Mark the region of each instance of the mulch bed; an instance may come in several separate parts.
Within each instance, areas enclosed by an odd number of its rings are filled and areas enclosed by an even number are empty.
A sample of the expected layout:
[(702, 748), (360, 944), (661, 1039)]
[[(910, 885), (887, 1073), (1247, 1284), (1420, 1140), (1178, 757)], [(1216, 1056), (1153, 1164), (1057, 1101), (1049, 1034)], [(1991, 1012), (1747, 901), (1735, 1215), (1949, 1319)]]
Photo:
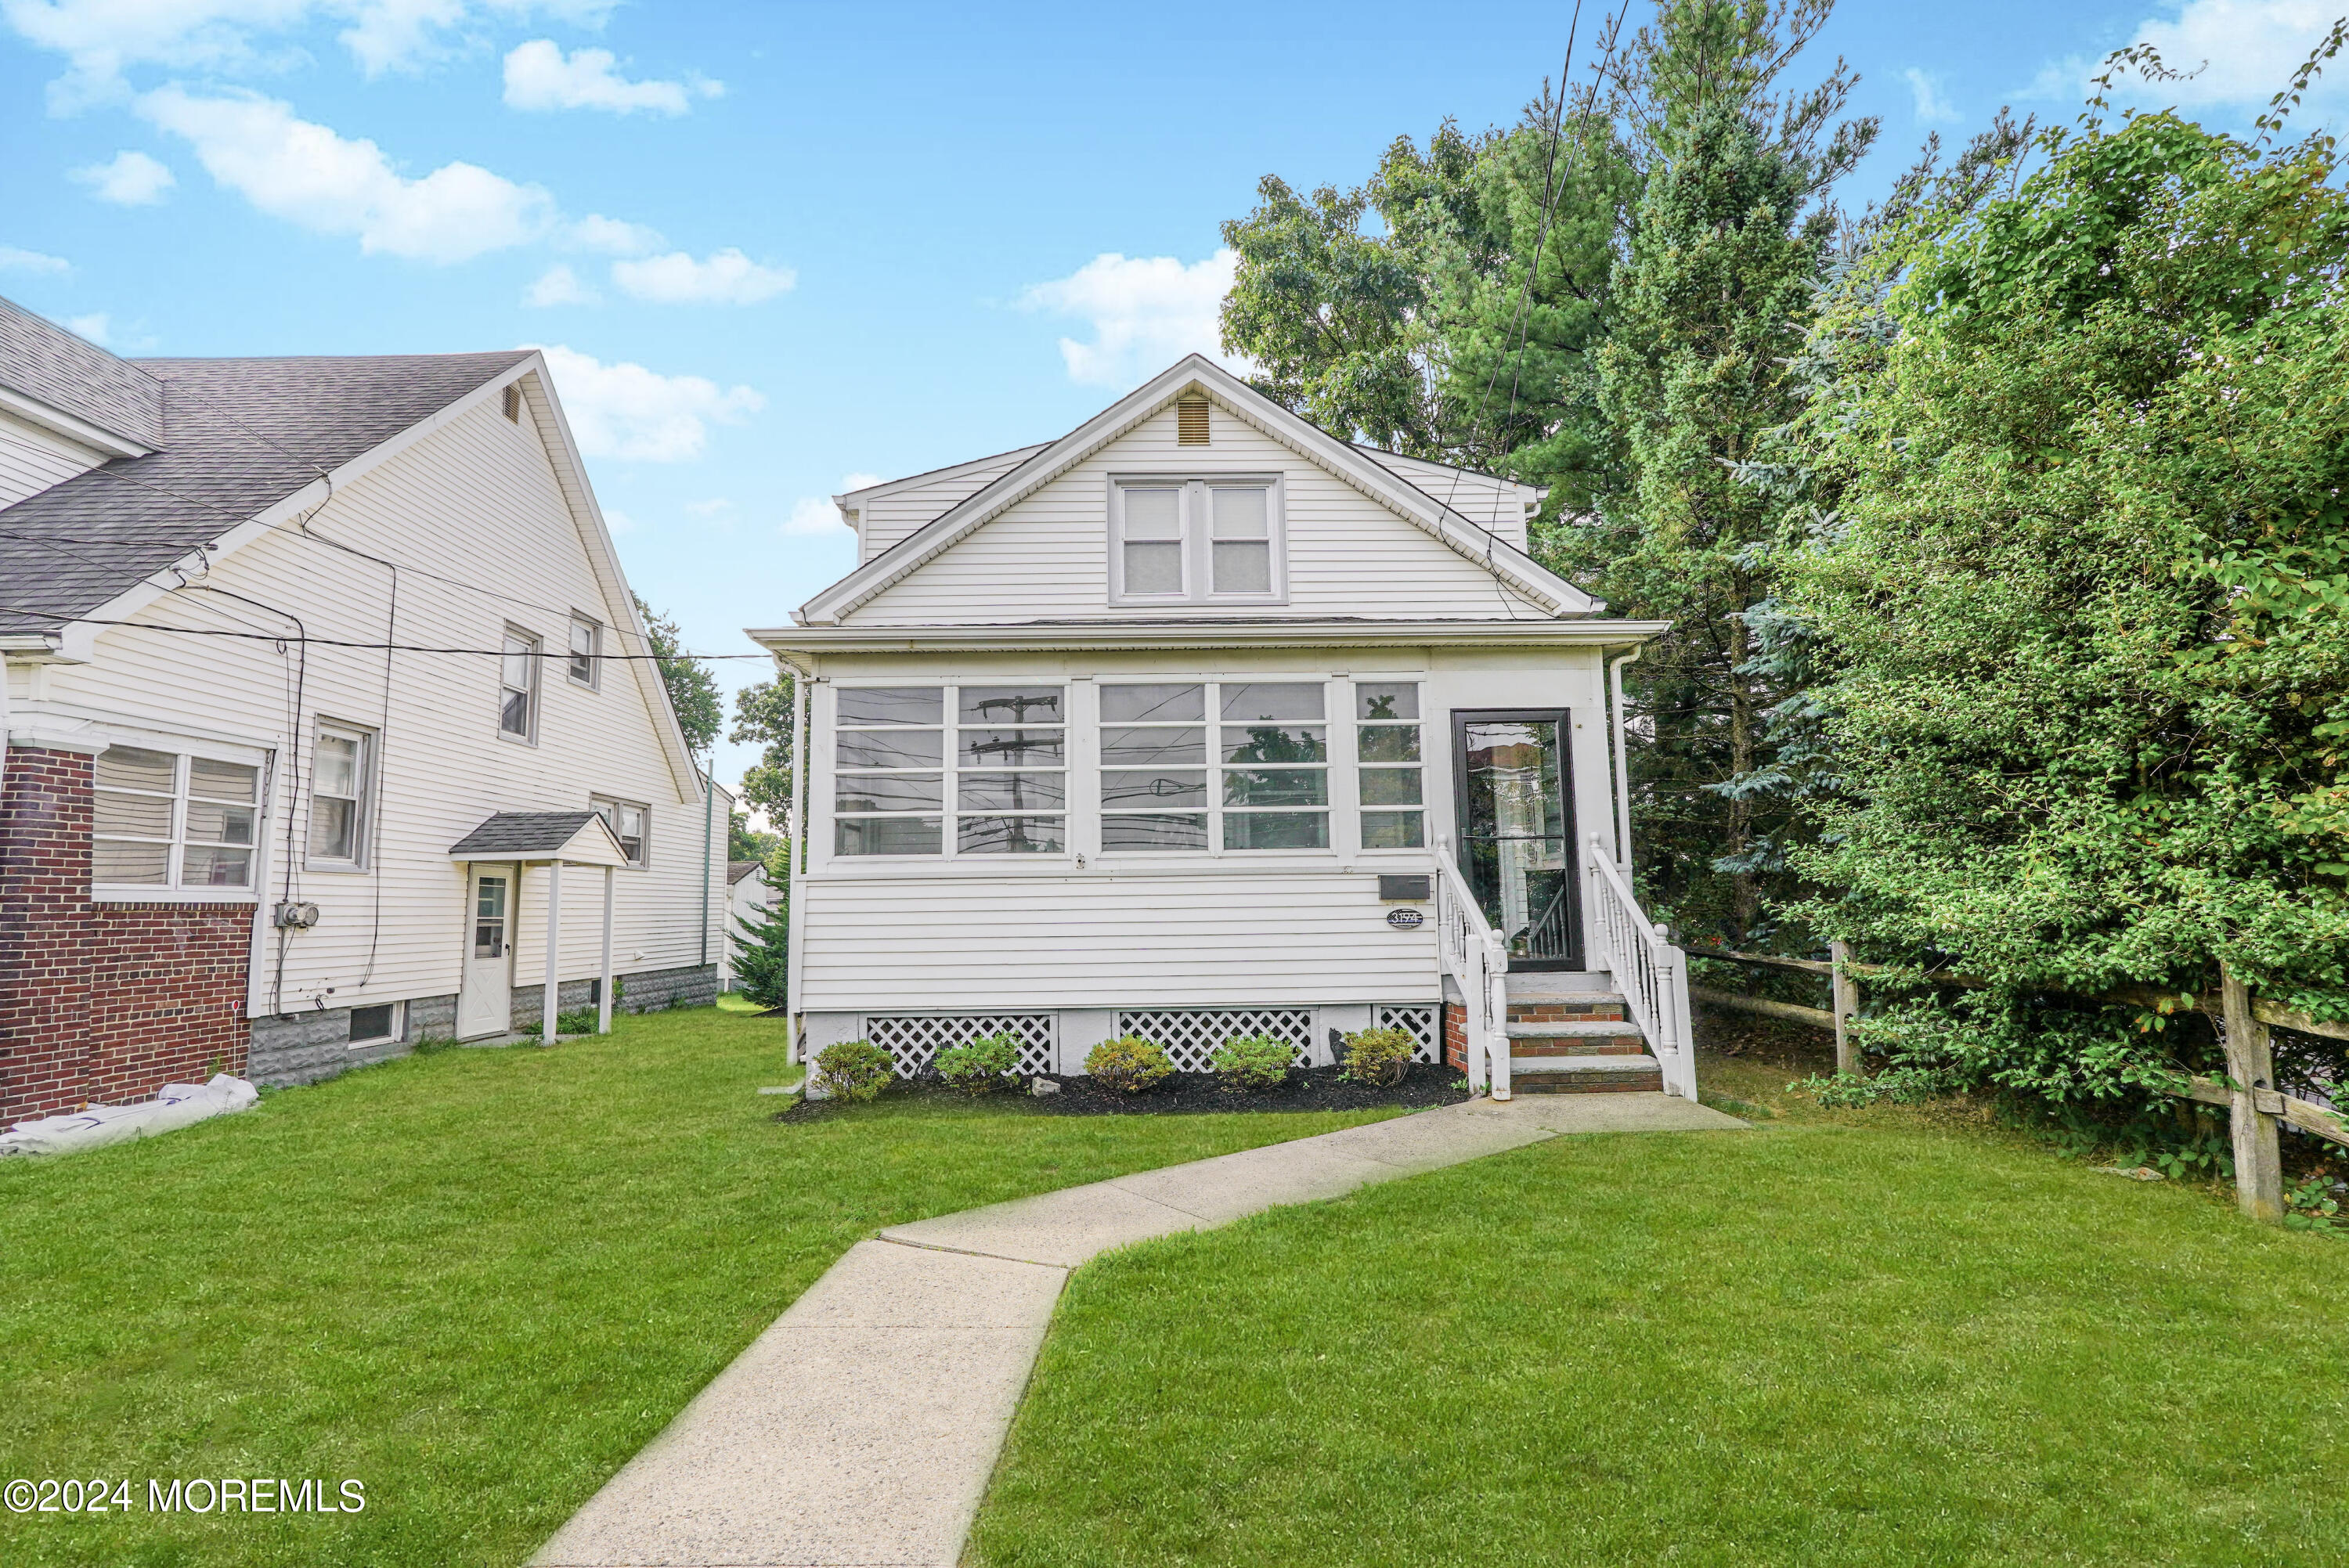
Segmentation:
[[(1337, 1067), (1292, 1070), (1285, 1087), (1255, 1093), (1228, 1088), (1213, 1074), (1177, 1073), (1143, 1094), (1126, 1095), (1100, 1087), (1087, 1075), (1050, 1078), (1061, 1086), (1061, 1093), (1035, 1098), (1024, 1088), (1000, 1090), (990, 1098), (1017, 1102), (1038, 1112), (1057, 1115), (1127, 1115), (1257, 1111), (1292, 1112), (1364, 1109), (1394, 1107), (1416, 1109), (1458, 1103), (1471, 1098), (1459, 1070), (1439, 1064), (1413, 1063), (1402, 1082), (1389, 1087), (1364, 1086), (1342, 1078)], [(934, 1078), (893, 1083), (883, 1099), (942, 1099), (958, 1100), (966, 1098)], [(797, 1103), (773, 1119), (789, 1122), (815, 1119), (855, 1109), (833, 1100)]]

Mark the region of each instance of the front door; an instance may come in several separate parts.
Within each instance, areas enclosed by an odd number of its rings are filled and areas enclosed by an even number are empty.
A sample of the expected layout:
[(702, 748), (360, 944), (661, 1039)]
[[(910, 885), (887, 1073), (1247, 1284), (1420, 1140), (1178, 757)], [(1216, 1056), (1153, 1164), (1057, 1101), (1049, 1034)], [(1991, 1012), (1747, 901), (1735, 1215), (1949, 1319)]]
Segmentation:
[(514, 868), (501, 866), (473, 868), (469, 878), (468, 923), (458, 1021), (458, 1037), (468, 1039), (508, 1032), (512, 1026), (512, 928), (514, 911)]
[(1513, 969), (1577, 969), (1581, 967), (1580, 914), (1575, 865), (1566, 711), (1454, 711), (1455, 760), (1463, 872), (1490, 923), (1503, 936)]

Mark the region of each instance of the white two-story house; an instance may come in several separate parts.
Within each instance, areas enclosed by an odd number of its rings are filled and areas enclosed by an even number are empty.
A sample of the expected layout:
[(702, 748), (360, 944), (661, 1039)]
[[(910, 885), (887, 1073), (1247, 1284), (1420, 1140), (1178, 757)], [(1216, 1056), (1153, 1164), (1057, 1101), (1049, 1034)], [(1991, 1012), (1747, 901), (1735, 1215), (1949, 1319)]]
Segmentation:
[(1194, 356), (1058, 439), (836, 497), (860, 543), (858, 567), (795, 612), (793, 626), (750, 632), (801, 675), (801, 832), (792, 866), (792, 1001), (805, 1051), (866, 1037), (918, 1072), (940, 1047), (987, 1031), (1015, 1034), (1030, 1072), (1076, 1072), (1092, 1045), (1120, 1033), (1155, 1038), (1188, 1071), (1233, 1034), (1268, 1033), (1295, 1041), (1299, 1064), (1328, 1063), (1337, 1036), (1377, 1024), (1405, 1028), (1502, 1097), (1516, 1088), (1663, 1088), (1693, 1096), (1682, 959), (1631, 901), (1623, 801), (1619, 667), (1663, 626), (1621, 620), (1527, 554), (1526, 521), (1540, 494), (1512, 480), (1374, 451), (1339, 440)]
[(436, 1038), (493, 1039), (554, 1023), (557, 1010), (711, 999), (725, 934), (727, 804), (700, 784), (542, 356), (531, 351), (374, 357), (126, 360), (0, 300), (0, 1121), (150, 1096), (163, 1084), (223, 1070), (274, 1083), (308, 1080)]

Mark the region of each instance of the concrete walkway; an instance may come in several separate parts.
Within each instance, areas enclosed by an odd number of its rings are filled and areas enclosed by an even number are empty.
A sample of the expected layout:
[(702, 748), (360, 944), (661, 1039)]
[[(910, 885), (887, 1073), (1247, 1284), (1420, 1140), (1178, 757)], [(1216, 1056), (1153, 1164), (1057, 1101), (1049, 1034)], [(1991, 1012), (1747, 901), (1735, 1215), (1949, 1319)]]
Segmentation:
[(1469, 1103), (898, 1226), (852, 1248), (553, 1537), (532, 1561), (541, 1568), (954, 1568), (1070, 1271), (1104, 1250), (1176, 1233), (1207, 1228), (1278, 1205), (1310, 1202), (1576, 1132), (1740, 1129), (1743, 1121), (1662, 1094), (1592, 1094)]

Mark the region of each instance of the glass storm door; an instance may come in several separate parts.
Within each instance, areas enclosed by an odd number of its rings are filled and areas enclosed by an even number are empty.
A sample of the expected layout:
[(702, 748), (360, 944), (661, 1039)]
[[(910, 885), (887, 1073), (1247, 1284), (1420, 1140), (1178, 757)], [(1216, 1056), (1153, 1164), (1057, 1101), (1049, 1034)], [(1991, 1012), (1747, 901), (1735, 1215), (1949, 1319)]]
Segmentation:
[(1502, 935), (1514, 968), (1576, 968), (1580, 966), (1579, 901), (1576, 894), (1564, 711), (1455, 713), (1463, 872), (1492, 926)]

